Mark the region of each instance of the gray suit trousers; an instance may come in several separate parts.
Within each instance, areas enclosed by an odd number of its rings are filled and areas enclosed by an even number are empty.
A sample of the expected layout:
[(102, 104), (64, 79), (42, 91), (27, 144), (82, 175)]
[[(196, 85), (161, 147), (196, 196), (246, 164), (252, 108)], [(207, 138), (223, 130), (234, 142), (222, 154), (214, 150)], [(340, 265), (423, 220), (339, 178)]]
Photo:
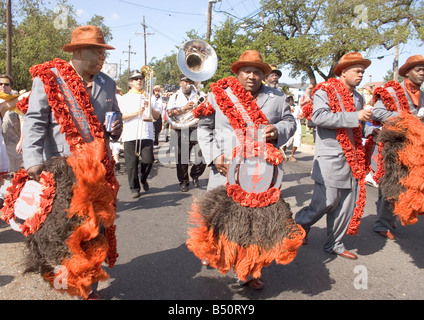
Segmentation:
[(342, 242), (342, 239), (348, 229), (349, 223), (353, 214), (358, 196), (358, 185), (354, 182), (351, 189), (344, 189), (325, 186), (319, 182), (315, 182), (313, 194), (310, 205), (302, 209), (296, 214), (295, 219), (308, 233), (310, 228), (325, 215), (327, 220), (327, 239), (323, 249), (327, 252), (338, 254), (342, 253), (346, 250)]

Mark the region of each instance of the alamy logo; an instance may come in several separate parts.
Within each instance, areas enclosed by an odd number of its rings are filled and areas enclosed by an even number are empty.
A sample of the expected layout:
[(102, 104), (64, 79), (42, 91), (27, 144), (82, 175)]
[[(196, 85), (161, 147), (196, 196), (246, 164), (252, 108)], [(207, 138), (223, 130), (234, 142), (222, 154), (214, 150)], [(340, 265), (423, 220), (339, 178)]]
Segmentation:
[(66, 267), (62, 265), (59, 265), (54, 268), (54, 272), (55, 276), (53, 285), (55, 289), (59, 290), (64, 289), (66, 290), (68, 287), (68, 272)]

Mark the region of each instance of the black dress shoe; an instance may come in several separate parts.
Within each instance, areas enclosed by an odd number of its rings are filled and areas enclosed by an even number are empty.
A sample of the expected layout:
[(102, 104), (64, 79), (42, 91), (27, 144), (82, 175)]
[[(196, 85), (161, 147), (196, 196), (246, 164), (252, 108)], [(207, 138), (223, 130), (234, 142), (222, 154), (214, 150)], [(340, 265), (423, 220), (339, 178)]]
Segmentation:
[(303, 245), (307, 245), (308, 243), (308, 236), (306, 233), (305, 236), (302, 241), (302, 243)]
[(146, 181), (145, 183), (142, 183), (144, 191), (147, 192), (149, 189), (149, 185)]
[(183, 192), (187, 192), (188, 190), (188, 185), (184, 184), (182, 184), (180, 188), (180, 191)]
[(199, 180), (198, 179), (194, 179), (193, 182), (194, 187), (199, 188), (200, 187)]

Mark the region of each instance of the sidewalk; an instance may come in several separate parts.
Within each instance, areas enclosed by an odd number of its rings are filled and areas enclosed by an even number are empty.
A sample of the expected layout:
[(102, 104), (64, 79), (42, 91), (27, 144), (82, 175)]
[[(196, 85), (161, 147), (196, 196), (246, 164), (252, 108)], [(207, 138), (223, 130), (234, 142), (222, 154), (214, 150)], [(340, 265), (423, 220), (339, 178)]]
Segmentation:
[(300, 147), (297, 150), (297, 151), (306, 153), (310, 154), (314, 154), (315, 150), (315, 145), (311, 145), (302, 143)]

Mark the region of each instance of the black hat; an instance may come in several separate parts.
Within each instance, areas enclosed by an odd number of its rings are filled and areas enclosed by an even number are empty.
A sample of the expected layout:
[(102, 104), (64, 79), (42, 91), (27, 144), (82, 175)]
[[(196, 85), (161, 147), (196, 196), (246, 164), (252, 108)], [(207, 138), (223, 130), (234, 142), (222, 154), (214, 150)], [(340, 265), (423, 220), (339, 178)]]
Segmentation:
[(180, 77), (180, 81), (183, 81), (190, 82), (194, 83), (195, 82), (183, 74), (181, 74)]
[(133, 72), (129, 78), (129, 80), (138, 79), (144, 79), (145, 77), (145, 75), (136, 70), (136, 71)]

